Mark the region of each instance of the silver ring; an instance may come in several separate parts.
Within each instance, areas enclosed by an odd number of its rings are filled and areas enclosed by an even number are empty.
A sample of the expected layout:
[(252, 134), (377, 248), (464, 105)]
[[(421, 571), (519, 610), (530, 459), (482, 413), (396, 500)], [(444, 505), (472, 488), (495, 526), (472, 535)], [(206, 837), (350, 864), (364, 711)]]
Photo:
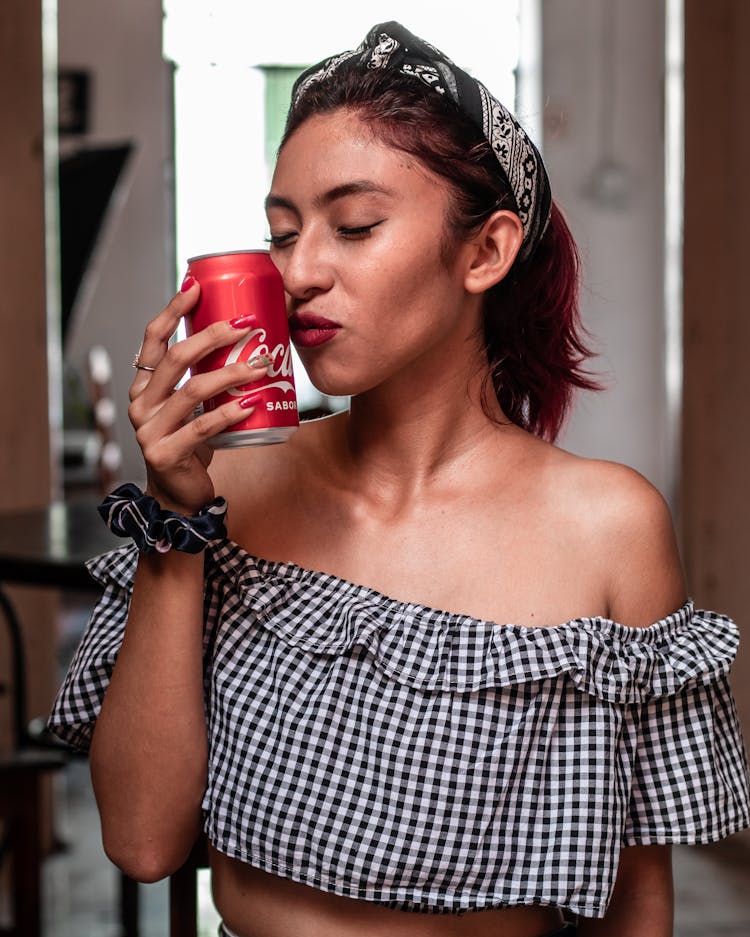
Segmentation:
[(142, 370), (149, 372), (154, 372), (156, 369), (156, 367), (146, 365), (140, 363), (140, 353), (137, 353), (134, 357), (132, 364), (133, 369)]

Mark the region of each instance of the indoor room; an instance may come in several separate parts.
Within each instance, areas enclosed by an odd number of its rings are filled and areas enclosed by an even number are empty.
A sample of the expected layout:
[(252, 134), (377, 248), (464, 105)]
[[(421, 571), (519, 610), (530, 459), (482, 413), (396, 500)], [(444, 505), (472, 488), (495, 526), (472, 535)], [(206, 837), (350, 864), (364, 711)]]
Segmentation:
[[(339, 154), (348, 129), (329, 114), (303, 118), (284, 133), (291, 96), (308, 94), (304, 78), (333, 53), (356, 49), (374, 24), (399, 23), (430, 44), (419, 61), (432, 63), (438, 90), (467, 110), (455, 87), (486, 87), (514, 117), (502, 125), (517, 146), (533, 145), (525, 183), (516, 183), (495, 124), (484, 135), (500, 163), (513, 214), (522, 275), (559, 212), (570, 229), (581, 261), (578, 335), (568, 338), (568, 385), (553, 419), (535, 412), (532, 395), (509, 417), (519, 451), (525, 437), (541, 436), (561, 465), (598, 465), (597, 480), (581, 482), (574, 521), (562, 537), (527, 500), (507, 501), (520, 482), (497, 484), (497, 529), (509, 555), (527, 555), (520, 530), (540, 526), (539, 551), (528, 547), (528, 572), (540, 626), (572, 635), (564, 664), (553, 671), (573, 700), (597, 701), (595, 734), (621, 746), (621, 773), (605, 784), (634, 809), (639, 794), (633, 747), (647, 734), (643, 708), (662, 692), (672, 718), (682, 693), (707, 694), (713, 680), (723, 688), (676, 731), (673, 754), (686, 780), (669, 762), (654, 768), (653, 795), (663, 809), (696, 816), (695, 829), (652, 826), (638, 838), (629, 825), (609, 828), (614, 846), (607, 858), (591, 859), (595, 879), (624, 845), (673, 847), (674, 937), (747, 937), (750, 932), (747, 764), (740, 737), (750, 738), (750, 373), (745, 361), (750, 329), (742, 260), (750, 250), (750, 6), (742, 0), (480, 0), (470, 8), (425, 0), (356, 4), (331, 0), (320, 7), (295, 0), (267, 7), (232, 0), (8, 0), (0, 6), (0, 98), (5, 127), (0, 141), (0, 320), (6, 349), (0, 370), (0, 933), (14, 937), (212, 937), (232, 933), (235, 906), (216, 877), (217, 833), (202, 830), (179, 869), (165, 861), (138, 883), (137, 860), (120, 869), (105, 852), (100, 815), (133, 803), (124, 772), (109, 794), (93, 793), (90, 727), (69, 729), (66, 744), (46, 725), (104, 587), (121, 590), (120, 571), (95, 574), (84, 564), (123, 545), (98, 505), (119, 485), (159, 492), (158, 478), (179, 477), (183, 461), (147, 471), (141, 443), (150, 383), (165, 374), (165, 406), (187, 398), (187, 369), (169, 384), (173, 348), (192, 347), (200, 330), (188, 313), (201, 258), (248, 256), (269, 264), (277, 285), (285, 346), (263, 333), (253, 354), (273, 376), (281, 416), (257, 394), (228, 389), (268, 435), (191, 449), (191, 480), (208, 450), (225, 448), (213, 465), (237, 488), (239, 453), (256, 449), (264, 480), (226, 521), (245, 525), (263, 574), (292, 564), (295, 580), (327, 576), (356, 592), (356, 603), (379, 600), (406, 608), (405, 627), (422, 611), (432, 636), (472, 622), (508, 630), (508, 640), (535, 630), (525, 618), (510, 616), (530, 603), (480, 597), (490, 590), (491, 557), (480, 545), (494, 508), (485, 505), (473, 527), (468, 482), (479, 463), (468, 460), (462, 495), (406, 491), (406, 466), (414, 466), (409, 445), (402, 451), (404, 474), (389, 475), (396, 447), (377, 447), (378, 408), (367, 413), (379, 470), (367, 504), (354, 501), (356, 461), (323, 456), (309, 476), (333, 494), (316, 508), (287, 480), (283, 457), (312, 426), (346, 427), (373, 390), (331, 375), (355, 368), (358, 347), (326, 370), (345, 328), (315, 318), (334, 288), (332, 252), (303, 269), (305, 244), (315, 245), (326, 196), (311, 197), (309, 238), (303, 237), (303, 181), (327, 171), (323, 146)], [(412, 258), (402, 306), (383, 319), (390, 336), (369, 336), (368, 354), (392, 378), (385, 356), (406, 354), (394, 337), (411, 310), (428, 301), (443, 304), (438, 267), (434, 283), (416, 239), (403, 253), (391, 279), (379, 260), (361, 261), (361, 282), (342, 273), (339, 290), (361, 295), (369, 283), (378, 296), (399, 295), (398, 271)], [(648, 544), (658, 523), (641, 519), (636, 503), (619, 509), (622, 476), (673, 519), (669, 546), (704, 634), (691, 645)], [(379, 632), (367, 619), (362, 637), (350, 638), (358, 615), (371, 613), (352, 605), (337, 645), (324, 620), (318, 630), (332, 643), (311, 652), (305, 667), (338, 657), (378, 662), (404, 644), (389, 611)], [(583, 922), (586, 906), (553, 892), (517, 892), (460, 909), (508, 911), (507, 904), (542, 906), (562, 917), (531, 920), (518, 934), (604, 934)], [(388, 146), (375, 134), (353, 138), (364, 161), (374, 150), (396, 153), (398, 173), (415, 173), (414, 190), (435, 183), (425, 141)], [(607, 536), (587, 548), (592, 570), (610, 569), (617, 602), (581, 606), (585, 580), (576, 552), (600, 514), (609, 518)], [(364, 258), (388, 225), (338, 222), (336, 257)], [(589, 852), (596, 837), (579, 825), (572, 807), (559, 808), (561, 853)], [(499, 675), (490, 691), (483, 679), (444, 694), (474, 707), (512, 679)], [(517, 186), (537, 186), (529, 212), (542, 212), (544, 167), (554, 202), (533, 232)], [(419, 375), (441, 351), (426, 326), (408, 361)], [(207, 687), (222, 655), (219, 637), (205, 637), (197, 658)], [(204, 425), (222, 403), (197, 402), (177, 418), (182, 431)], [(414, 452), (421, 451), (440, 381), (425, 391), (425, 412), (414, 415)], [(333, 128), (317, 150), (287, 163), (308, 126)], [(401, 699), (408, 691), (435, 705), (436, 684), (394, 678)], [(645, 628), (625, 628), (624, 592), (641, 597)], [(144, 329), (171, 300), (174, 319), (160, 343)], [(552, 670), (519, 677), (519, 694), (541, 693), (550, 684)], [(670, 644), (657, 664), (649, 657), (652, 630), (666, 621)], [(579, 794), (592, 814), (606, 814), (601, 775), (593, 768), (595, 793)], [(206, 806), (221, 785), (210, 776), (201, 816), (218, 824), (230, 806)], [(376, 35), (369, 70), (392, 68), (390, 45)], [(548, 748), (544, 757), (526, 757), (545, 776), (568, 777)], [(152, 528), (149, 564), (173, 546), (165, 527)], [(522, 579), (520, 562), (506, 561), (498, 546), (499, 581)], [(561, 613), (548, 612), (545, 597), (559, 580), (567, 583)], [(428, 230), (432, 202), (421, 207), (415, 238), (439, 238)], [(320, 846), (338, 883), (356, 863), (335, 871), (336, 848)], [(320, 429), (321, 451), (339, 453), (340, 436)], [(711, 738), (705, 784), (695, 738)], [(177, 482), (159, 500), (181, 518)], [(211, 518), (222, 490), (192, 506)], [(450, 785), (475, 758), (455, 755)], [(266, 640), (284, 643), (283, 621), (263, 631)], [(515, 392), (502, 396), (502, 350), (495, 381), (502, 410)], [(588, 656), (600, 688), (590, 689), (581, 660)], [(474, 644), (449, 659), (462, 674)], [(285, 707), (283, 680), (274, 674), (276, 709)], [(308, 646), (289, 631), (295, 663)], [(548, 497), (556, 518), (567, 499), (562, 492)], [(449, 521), (465, 495), (469, 520)], [(266, 764), (258, 748), (241, 749), (245, 760)], [(610, 664), (596, 642), (605, 634), (614, 657)], [(207, 718), (220, 691), (204, 689)], [(293, 278), (316, 278), (296, 296)], [(486, 637), (496, 664), (502, 639)], [(359, 896), (347, 879), (338, 896)], [(507, 652), (528, 662), (537, 650)], [(344, 801), (362, 787), (353, 775)], [(308, 606), (330, 607), (316, 592)], [(79, 701), (86, 693), (71, 683), (68, 692)], [(637, 646), (625, 664), (621, 644)], [(510, 746), (504, 733), (492, 758)], [(328, 60), (329, 74), (350, 65)], [(274, 523), (257, 517), (273, 505)], [(295, 524), (318, 533), (290, 535)], [(396, 569), (410, 570), (402, 590)]]

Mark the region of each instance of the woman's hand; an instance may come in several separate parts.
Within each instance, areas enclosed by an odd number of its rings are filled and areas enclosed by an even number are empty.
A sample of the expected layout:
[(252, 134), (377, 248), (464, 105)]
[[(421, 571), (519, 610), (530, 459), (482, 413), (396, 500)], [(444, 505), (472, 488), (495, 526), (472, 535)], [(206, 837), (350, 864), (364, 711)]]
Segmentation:
[(130, 389), (129, 416), (146, 463), (148, 490), (163, 507), (192, 515), (215, 498), (214, 486), (207, 470), (213, 455), (208, 439), (238, 422), (250, 412), (253, 405), (252, 394), (238, 399), (194, 417), (195, 409), (199, 404), (223, 391), (261, 379), (267, 371), (266, 363), (249, 366), (247, 362), (238, 362), (212, 372), (191, 377), (178, 389), (174, 389), (187, 370), (211, 351), (239, 341), (253, 326), (240, 320), (218, 322), (182, 341), (169, 345), (169, 341), (182, 317), (188, 314), (198, 300), (199, 286), (195, 281), (187, 290), (179, 292), (161, 313), (147, 325), (138, 361), (154, 370), (138, 370)]

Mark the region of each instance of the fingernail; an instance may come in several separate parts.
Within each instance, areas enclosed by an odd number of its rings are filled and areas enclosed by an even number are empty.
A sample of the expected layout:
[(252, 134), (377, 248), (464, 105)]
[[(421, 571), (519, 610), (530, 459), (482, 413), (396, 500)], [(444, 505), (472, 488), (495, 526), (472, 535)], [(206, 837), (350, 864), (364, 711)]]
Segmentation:
[(187, 275), (184, 280), (180, 288), (180, 292), (186, 292), (193, 286), (196, 281), (191, 275)]
[(248, 327), (252, 325), (256, 322), (256, 317), (253, 315), (244, 315), (230, 320), (230, 324), (233, 328), (240, 329)]
[(263, 398), (261, 393), (256, 392), (243, 397), (239, 402), (239, 406), (244, 409), (252, 408), (262, 401)]
[(273, 361), (269, 356), (265, 355), (260, 355), (249, 358), (247, 362), (248, 366), (253, 367), (253, 368), (262, 366), (267, 367), (271, 365)]

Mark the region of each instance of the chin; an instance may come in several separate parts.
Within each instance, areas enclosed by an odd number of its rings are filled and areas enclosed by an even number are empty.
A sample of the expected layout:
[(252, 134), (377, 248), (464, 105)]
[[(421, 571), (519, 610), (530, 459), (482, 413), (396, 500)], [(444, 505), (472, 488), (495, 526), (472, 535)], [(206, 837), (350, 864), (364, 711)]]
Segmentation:
[(362, 387), (358, 384), (346, 381), (319, 381), (310, 376), (311, 383), (320, 393), (330, 397), (352, 397), (363, 392)]
[(366, 376), (361, 374), (347, 373), (333, 373), (332, 369), (326, 369), (313, 366), (306, 367), (307, 374), (315, 389), (325, 395), (335, 397), (352, 397), (370, 390), (381, 382), (372, 375)]

